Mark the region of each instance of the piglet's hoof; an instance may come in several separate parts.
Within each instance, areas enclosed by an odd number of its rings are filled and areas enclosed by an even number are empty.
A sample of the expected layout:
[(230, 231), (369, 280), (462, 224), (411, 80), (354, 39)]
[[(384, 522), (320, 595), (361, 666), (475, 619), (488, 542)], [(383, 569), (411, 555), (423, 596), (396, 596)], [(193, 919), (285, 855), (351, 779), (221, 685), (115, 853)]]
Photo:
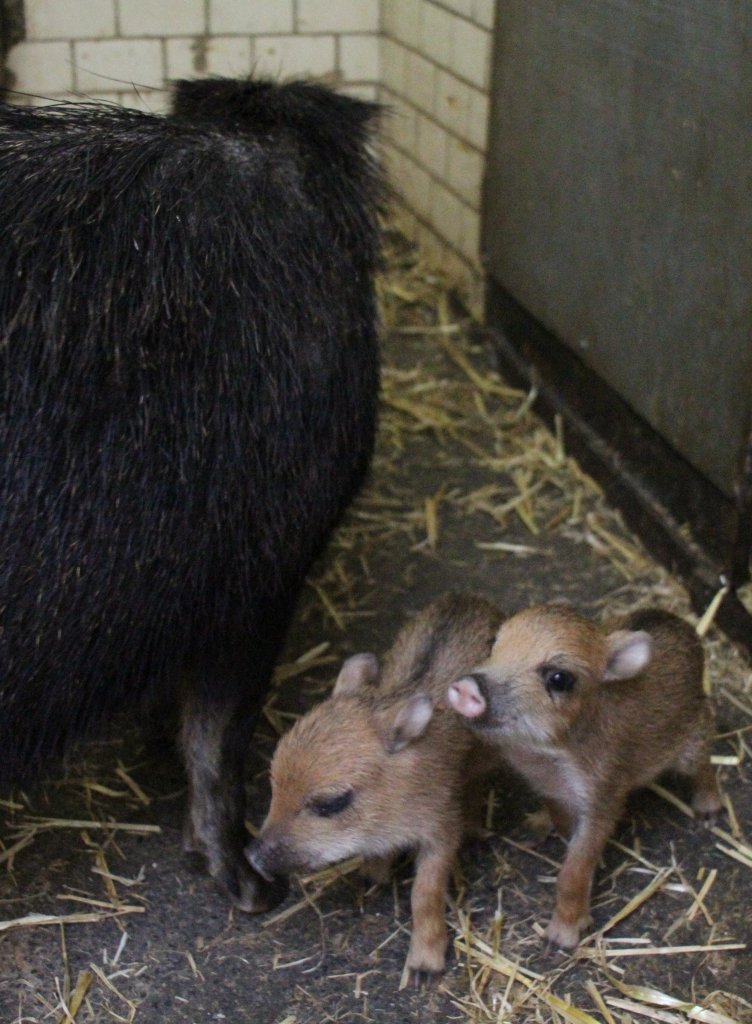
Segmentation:
[(556, 947), (566, 950), (573, 950), (578, 944), (582, 931), (587, 928), (590, 922), (589, 916), (584, 917), (573, 923), (569, 923), (562, 920), (555, 914), (545, 930), (545, 939), (549, 947)]
[(545, 842), (549, 837), (555, 833), (555, 826), (548, 808), (541, 808), (533, 812), (528, 813), (525, 817), (525, 828), (528, 843), (535, 845), (539, 845)]
[(692, 807), (699, 822), (706, 826), (711, 826), (715, 824), (722, 809), (722, 804), (716, 793), (712, 791), (700, 792), (695, 795), (692, 801)]
[(422, 991), (434, 989), (438, 986), (444, 972), (425, 969), (413, 968), (408, 968), (407, 987), (411, 988), (416, 991)]

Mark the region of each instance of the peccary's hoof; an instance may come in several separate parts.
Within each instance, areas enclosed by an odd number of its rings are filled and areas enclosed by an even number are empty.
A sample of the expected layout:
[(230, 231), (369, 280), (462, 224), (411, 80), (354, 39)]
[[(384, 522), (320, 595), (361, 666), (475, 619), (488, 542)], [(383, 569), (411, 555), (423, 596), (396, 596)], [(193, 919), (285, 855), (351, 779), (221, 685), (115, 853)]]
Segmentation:
[(227, 891), (235, 908), (247, 913), (265, 913), (275, 908), (285, 899), (289, 891), (289, 882), (286, 878), (278, 877), (270, 879), (264, 878), (251, 868), (243, 858), (237, 866), (222, 872), (217, 881), (221, 888)]

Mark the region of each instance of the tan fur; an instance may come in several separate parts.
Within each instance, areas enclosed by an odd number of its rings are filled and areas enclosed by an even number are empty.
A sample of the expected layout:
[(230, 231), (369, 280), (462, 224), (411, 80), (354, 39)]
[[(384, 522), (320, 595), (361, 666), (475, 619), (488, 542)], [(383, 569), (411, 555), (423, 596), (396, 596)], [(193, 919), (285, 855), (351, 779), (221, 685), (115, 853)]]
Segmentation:
[[(444, 704), (448, 684), (488, 655), (503, 616), (487, 600), (465, 595), (447, 594), (424, 610), (402, 630), (386, 658), (379, 678), (372, 656), (358, 656), (344, 664), (332, 696), (299, 720), (278, 744), (271, 766), (272, 803), (257, 840), (248, 849), (249, 860), (264, 874), (273, 875), (318, 868), (353, 855), (363, 855), (368, 876), (384, 880), (392, 859), (402, 851), (416, 851), (416, 874), (411, 896), (413, 925), (408, 961), (412, 984), (428, 983), (444, 969), (447, 937), (443, 906), (451, 867), (467, 826), (464, 808), (472, 802), (467, 795), (490, 768), (495, 757)], [(352, 790), (351, 804), (332, 816), (320, 816), (321, 801)]]
[[(575, 946), (588, 922), (592, 874), (623, 810), (628, 793), (671, 768), (692, 778), (695, 809), (702, 814), (711, 814), (721, 807), (709, 758), (711, 711), (702, 689), (703, 655), (700, 641), (689, 625), (671, 614), (649, 609), (602, 627), (561, 606), (549, 605), (528, 609), (503, 623), (488, 659), (449, 689), (448, 700), (474, 730), (492, 740), (507, 760), (543, 798), (553, 825), (569, 839), (567, 856), (557, 881), (556, 908), (546, 933), (549, 940), (566, 948)], [(545, 685), (557, 668), (575, 677), (571, 691)]]

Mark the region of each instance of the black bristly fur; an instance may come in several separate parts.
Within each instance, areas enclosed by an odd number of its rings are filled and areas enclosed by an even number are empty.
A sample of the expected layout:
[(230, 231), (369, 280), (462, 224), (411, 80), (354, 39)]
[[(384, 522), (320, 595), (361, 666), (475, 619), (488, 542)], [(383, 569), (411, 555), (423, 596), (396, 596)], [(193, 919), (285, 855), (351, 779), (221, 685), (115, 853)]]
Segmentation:
[[(306, 84), (211, 82), (180, 84), (176, 116), (164, 118), (94, 104), (27, 109), (0, 106), (0, 544), (0, 775), (16, 780), (61, 754), (125, 704), (132, 707), (176, 677), (184, 679), (183, 739), (191, 784), (193, 840), (240, 905), (256, 910), (242, 873), (242, 762), (253, 718), (264, 694), (303, 576), (365, 474), (373, 446), (378, 385), (377, 332), (373, 282), (378, 246), (376, 214), (382, 187), (369, 147), (376, 107)], [(200, 100), (202, 86), (214, 104), (208, 125)]]

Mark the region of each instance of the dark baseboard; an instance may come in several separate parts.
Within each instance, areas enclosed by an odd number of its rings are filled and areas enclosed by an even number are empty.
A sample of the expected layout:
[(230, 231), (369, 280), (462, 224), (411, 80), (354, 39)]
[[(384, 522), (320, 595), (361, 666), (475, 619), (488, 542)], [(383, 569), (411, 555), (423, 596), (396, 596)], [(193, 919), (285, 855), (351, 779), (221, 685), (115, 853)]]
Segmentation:
[(733, 590), (749, 578), (749, 551), (739, 555), (739, 539), (748, 532), (741, 529), (738, 506), (688, 463), (565, 345), (557, 340), (496, 283), (488, 281), (485, 328), (481, 329), (497, 352), (501, 370), (511, 380), (522, 387), (539, 386), (535, 409), (550, 424), (558, 414), (564, 420), (567, 448), (602, 487), (610, 503), (618, 509), (655, 558), (680, 577), (688, 589), (696, 612), (701, 613), (724, 582), (732, 586), (717, 612), (716, 623), (733, 640), (752, 654), (752, 617)]

